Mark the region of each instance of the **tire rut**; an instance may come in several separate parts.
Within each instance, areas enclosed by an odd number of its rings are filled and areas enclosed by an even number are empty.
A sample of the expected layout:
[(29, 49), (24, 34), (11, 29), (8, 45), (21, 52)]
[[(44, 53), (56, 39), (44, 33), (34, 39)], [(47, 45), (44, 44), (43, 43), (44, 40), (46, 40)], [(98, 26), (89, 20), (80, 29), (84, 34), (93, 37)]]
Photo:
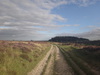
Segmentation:
[(55, 67), (55, 75), (74, 75), (74, 73), (71, 68), (67, 63), (62, 54), (57, 46), (56, 47), (56, 54)]
[[(50, 50), (46, 55), (37, 65), (32, 71), (27, 74), (28, 75), (74, 75), (74, 72), (73, 72), (71, 67), (69, 66), (64, 58), (64, 57), (57, 46), (52, 46)], [(50, 55), (50, 59), (49, 57)]]
[(32, 71), (27, 74), (28, 75), (41, 75), (41, 73), (42, 73), (44, 68), (47, 63), (49, 57), (52, 51), (53, 47), (53, 46), (52, 44), (51, 48), (44, 58), (40, 61)]
[(54, 65), (54, 49), (51, 54), (50, 60), (49, 60), (45, 71), (43, 75), (53, 75)]

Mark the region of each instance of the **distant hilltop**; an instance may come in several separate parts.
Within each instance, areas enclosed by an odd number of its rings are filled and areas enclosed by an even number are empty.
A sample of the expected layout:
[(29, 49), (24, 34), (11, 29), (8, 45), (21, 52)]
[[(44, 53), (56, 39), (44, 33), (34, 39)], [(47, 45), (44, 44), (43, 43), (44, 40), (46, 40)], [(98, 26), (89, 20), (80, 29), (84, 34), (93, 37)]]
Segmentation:
[(80, 38), (72, 36), (57, 36), (55, 37), (50, 39), (49, 41), (54, 42), (85, 42), (90, 41), (88, 39), (84, 38)]

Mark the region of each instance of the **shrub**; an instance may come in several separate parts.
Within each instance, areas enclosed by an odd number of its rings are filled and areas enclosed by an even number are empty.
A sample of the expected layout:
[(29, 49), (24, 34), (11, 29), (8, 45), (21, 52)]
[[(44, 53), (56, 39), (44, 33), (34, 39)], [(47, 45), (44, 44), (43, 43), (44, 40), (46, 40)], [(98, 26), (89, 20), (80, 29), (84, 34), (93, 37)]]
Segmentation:
[(32, 61), (32, 58), (31, 60), (27, 54), (21, 54), (20, 57), (30, 62)]
[(1, 54), (0, 52), (0, 64), (4, 63), (5, 61), (4, 56), (5, 58), (4, 54)]
[(10, 70), (6, 73), (9, 75), (17, 75), (17, 72), (15, 71), (10, 71)]
[(26, 47), (22, 47), (21, 50), (23, 53), (28, 53), (32, 51)]

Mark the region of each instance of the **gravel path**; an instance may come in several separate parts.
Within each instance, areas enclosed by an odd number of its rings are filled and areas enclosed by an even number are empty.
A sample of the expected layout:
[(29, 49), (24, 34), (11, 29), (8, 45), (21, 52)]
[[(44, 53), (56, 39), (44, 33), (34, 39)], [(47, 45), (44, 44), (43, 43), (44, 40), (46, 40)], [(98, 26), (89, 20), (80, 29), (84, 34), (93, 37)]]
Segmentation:
[(55, 67), (55, 74), (58, 75), (74, 75), (73, 71), (72, 70), (68, 65), (65, 60), (62, 54), (56, 45), (56, 54)]
[[(52, 46), (50, 50), (42, 60), (43, 61), (40, 61), (37, 65), (32, 71), (27, 74), (30, 75), (42, 75), (40, 74), (45, 75), (74, 75), (73, 71), (72, 70), (68, 65), (66, 62), (66, 61), (63, 56), (61, 52), (60, 51), (57, 46)], [(49, 57), (50, 55), (50, 59)]]

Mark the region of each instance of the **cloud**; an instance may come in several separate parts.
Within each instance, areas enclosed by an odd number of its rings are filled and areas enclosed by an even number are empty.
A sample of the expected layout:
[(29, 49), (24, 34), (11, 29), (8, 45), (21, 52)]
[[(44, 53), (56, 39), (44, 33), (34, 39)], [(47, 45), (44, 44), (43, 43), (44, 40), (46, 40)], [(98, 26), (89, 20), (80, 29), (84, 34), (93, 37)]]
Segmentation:
[(81, 26), (78, 24), (71, 25), (67, 24), (69, 25), (63, 25), (66, 26)]
[(100, 28), (99, 26), (95, 25), (89, 25), (88, 28), (96, 29)]
[(77, 36), (87, 38), (91, 40), (100, 40), (100, 28), (95, 28), (97, 29), (94, 29), (90, 31), (79, 34), (77, 34)]
[(66, 20), (66, 19), (59, 15), (55, 14), (51, 14), (52, 9), (58, 6), (65, 4), (67, 4), (67, 1), (63, 0), (0, 0), (0, 39), (12, 39), (15, 35), (16, 37), (15, 36), (16, 40), (18, 38), (24, 37), (23, 39), (26, 37), (24, 36), (28, 36), (27, 38), (27, 40), (29, 36), (29, 39), (33, 37), (33, 38), (37, 35), (42, 35), (44, 34), (40, 34), (39, 31), (44, 31), (48, 30), (46, 31), (53, 29), (52, 27), (56, 26), (58, 25), (54, 25), (53, 21), (62, 21)]
[(71, 3), (81, 6), (88, 6), (94, 4), (99, 1), (100, 1), (100, 0), (70, 0), (69, 4), (70, 3)]
[(1, 19), (0, 21), (3, 22), (12, 22), (10, 23), (16, 22), (14, 23), (19, 22), (19, 23), (26, 22), (30, 22), (42, 24), (48, 24), (52, 23), (53, 20), (59, 20), (61, 21), (66, 19), (60, 16), (61, 15), (51, 14), (51, 9), (53, 9), (53, 8), (58, 6), (62, 4), (66, 4), (64, 3), (66, 2), (61, 0), (53, 2), (52, 0), (47, 0), (49, 1), (45, 0), (1, 0), (0, 3), (0, 19)]
[(91, 40), (100, 40), (100, 28), (99, 27), (97, 28), (87, 32), (79, 33), (74, 34), (76, 33), (66, 33), (56, 34), (59, 36), (74, 36), (78, 37), (87, 38)]
[(40, 39), (39, 35), (43, 36), (45, 40), (45, 37), (47, 37), (47, 38), (52, 36), (51, 34), (49, 37), (49, 33), (43, 34), (42, 34), (38, 31), (43, 31), (47, 32), (58, 28), (60, 27), (69, 26), (80, 26), (78, 25), (56, 25), (58, 24), (54, 22), (62, 21), (60, 22), (65, 21), (67, 21), (67, 19), (57, 14), (53, 14), (51, 13), (52, 9), (53, 9), (61, 5), (68, 4), (74, 4), (83, 5), (87, 5), (91, 4), (95, 2), (94, 0), (90, 1), (91, 0), (0, 0), (0, 37), (1, 41), (3, 39), (14, 39), (12, 38), (19, 39)]

